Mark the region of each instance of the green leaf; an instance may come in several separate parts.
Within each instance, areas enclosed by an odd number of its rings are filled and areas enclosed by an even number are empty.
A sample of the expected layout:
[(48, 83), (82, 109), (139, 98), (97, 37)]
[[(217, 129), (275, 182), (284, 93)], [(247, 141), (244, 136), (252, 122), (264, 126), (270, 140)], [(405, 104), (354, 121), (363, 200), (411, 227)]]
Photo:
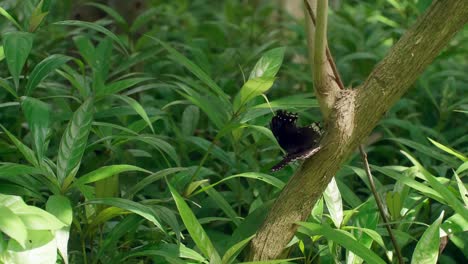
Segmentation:
[(3, 217), (0, 217), (0, 231), (6, 234), (13, 239), (17, 241), (20, 245), (24, 247), (26, 242), (27, 235), (27, 231), (25, 226), (19, 217), (9, 208), (4, 206), (4, 203), (9, 201), (3, 201), (0, 204), (0, 215)]
[(3, 46), (8, 68), (13, 78), (16, 89), (18, 89), (19, 85), (19, 77), (21, 73), (23, 67), (32, 48), (34, 35), (30, 33), (24, 32), (7, 32), (2, 35), (3, 41)]
[(18, 29), (18, 30), (22, 30), (21, 26), (18, 23), (4, 8), (0, 7), (0, 15), (4, 16), (6, 18), (15, 25)]
[(13, 87), (11, 87), (10, 83), (7, 81), (1, 78), (0, 79), (0, 87), (4, 88), (4, 89), (16, 98), (18, 98), (18, 96), (16, 92)]
[(37, 99), (29, 97), (22, 97), (21, 105), (33, 137), (34, 143), (34, 148), (36, 151), (36, 155), (39, 162), (43, 162), (45, 151), (46, 153), (47, 147), (46, 140), (49, 129), (50, 123), (50, 106), (47, 104)]
[(259, 77), (275, 77), (280, 68), (283, 61), (285, 49), (283, 46), (278, 48), (272, 49), (264, 53), (262, 57), (259, 59), (250, 74), (249, 79), (253, 79)]
[(153, 80), (153, 78), (145, 77), (134, 77), (136, 78), (132, 78), (121, 80), (116, 81), (105, 86), (104, 90), (100, 90), (96, 91), (99, 96), (107, 95), (111, 94), (115, 94), (136, 85), (149, 80)]
[(34, 153), (30, 148), (25, 145), (4, 127), (1, 124), (0, 126), (4, 131), (17, 148), (23, 155), (26, 160), (35, 167), (39, 168), (39, 165)]
[(36, 65), (29, 77), (28, 81), (26, 85), (26, 95), (31, 95), (32, 91), (36, 88), (39, 83), (55, 70), (73, 58), (63, 55), (58, 54), (54, 54), (46, 58)]
[(193, 194), (194, 195), (195, 195), (208, 190), (221, 183), (234, 178), (247, 178), (256, 179), (262, 181), (275, 187), (281, 190), (284, 186), (286, 184), (277, 178), (270, 175), (261, 173), (253, 172), (246, 172), (248, 173), (243, 173), (229, 176), (215, 183), (208, 186), (206, 186), (201, 189)]
[(100, 247), (97, 248), (97, 252), (96, 259), (100, 259), (102, 255), (106, 252), (114, 252), (111, 250), (117, 250), (115, 245), (119, 242), (120, 238), (127, 234), (133, 232), (140, 225), (143, 220), (141, 217), (135, 214), (131, 214), (124, 218), (118, 222), (116, 224), (104, 238), (104, 240), (100, 243)]
[(427, 139), (434, 145), (440, 149), (456, 157), (464, 162), (466, 162), (468, 161), (468, 157), (465, 156), (461, 153), (455, 150), (451, 149), (451, 148), (437, 142), (438, 141), (433, 140), (430, 138)]
[(401, 211), (403, 206), (403, 201), (402, 201), (400, 196), (400, 192), (393, 192), (391, 191), (386, 193), (386, 202), (390, 216), (392, 217), (392, 219), (396, 220), (400, 219), (401, 215)]
[(243, 85), (240, 91), (237, 95), (234, 101), (233, 108), (234, 106), (234, 111), (238, 111), (246, 104), (251, 100), (260, 95), (264, 93), (270, 89), (274, 82), (274, 77), (257, 77), (259, 78), (250, 79)]
[(192, 136), (198, 124), (200, 115), (200, 112), (198, 107), (193, 105), (188, 105), (185, 109), (182, 115), (181, 128), (182, 126), (182, 133), (186, 136)]
[(106, 13), (116, 21), (116, 23), (120, 24), (122, 26), (128, 27), (127, 23), (124, 17), (123, 17), (117, 12), (113, 9), (105, 5), (97, 3), (86, 3), (83, 5), (87, 5), (96, 7), (100, 9)]
[(105, 166), (88, 173), (85, 175), (79, 178), (75, 181), (74, 185), (81, 185), (94, 182), (99, 181), (120, 173), (131, 171), (138, 171), (148, 173), (150, 174), (151, 172), (142, 168), (136, 166), (130, 165), (123, 164), (119, 165), (115, 165)]
[(368, 263), (385, 264), (386, 262), (377, 255), (374, 252), (358, 243), (350, 234), (344, 231), (336, 229), (333, 229), (328, 226), (314, 223), (300, 222), (298, 224), (307, 230), (305, 231), (299, 227), (298, 232), (304, 233), (310, 236), (309, 231), (314, 235), (320, 235), (324, 236), (328, 239), (342, 246), (351, 251)]
[(62, 137), (58, 152), (57, 165), (57, 175), (62, 188), (67, 188), (72, 181), (78, 170), (80, 165), (82, 156), (86, 148), (87, 140), (91, 127), (91, 123), (93, 119), (93, 98), (89, 98), (76, 110), (65, 131)]
[(228, 249), (224, 255), (222, 259), (222, 263), (225, 264), (235, 263), (234, 262), (237, 256), (241, 251), (250, 241), (252, 239), (256, 236), (254, 235), (251, 236), (237, 243)]
[(112, 95), (115, 97), (125, 102), (133, 108), (142, 118), (148, 125), (153, 133), (154, 134), (155, 132), (151, 122), (145, 110), (140, 104), (139, 102), (132, 98), (127, 96), (119, 95)]
[(56, 244), (58, 250), (65, 262), (65, 264), (68, 264), (68, 244), (70, 233), (70, 226), (72, 222), (73, 218), (73, 214), (72, 207), (70, 201), (67, 197), (60, 195), (54, 195), (50, 196), (46, 204), (46, 210), (57, 217), (60, 221), (66, 225), (61, 229), (54, 232)]
[(42, 12), (43, 8), (43, 0), (41, 0), (34, 10), (33, 11), (30, 17), (29, 22), (29, 32), (34, 32), (44, 19), (48, 12)]
[(187, 170), (187, 168), (169, 168), (167, 169), (161, 170), (143, 178), (143, 179), (139, 180), (136, 184), (128, 189), (126, 194), (126, 198), (130, 198), (130, 199), (141, 190), (152, 183), (161, 179), (168, 175)]
[(341, 194), (334, 178), (332, 178), (325, 191), (323, 194), (324, 200), (325, 202), (335, 227), (340, 228), (343, 220), (343, 205), (342, 203)]
[(121, 48), (125, 55), (129, 55), (125, 45), (115, 34), (103, 27), (95, 23), (88, 22), (82, 21), (70, 20), (66, 20), (64, 21), (55, 22), (54, 24), (58, 25), (73, 26), (74, 26), (91, 29), (99, 32), (104, 34), (110, 38), (118, 44)]
[(99, 198), (87, 201), (87, 203), (94, 204), (103, 204), (120, 208), (134, 213), (139, 215), (153, 223), (157, 227), (161, 230), (165, 232), (162, 226), (155, 213), (151, 208), (140, 203), (135, 202), (127, 199), (111, 197), (112, 198)]
[(411, 264), (416, 264), (423, 263), (426, 264), (437, 263), (439, 253), (440, 239), (440, 234), (439, 229), (443, 218), (444, 212), (442, 212), (440, 216), (435, 220), (423, 234), (418, 242), (412, 256)]
[(403, 151), (401, 151), (419, 170), (425, 177), (427, 181), (435, 191), (439, 193), (444, 199), (446, 204), (447, 204), (456, 212), (461, 215), (466, 219), (468, 219), (468, 212), (459, 199), (445, 186), (438, 181), (436, 177), (431, 174), (414, 158), (409, 154)]
[(50, 213), (57, 217), (60, 221), (64, 223), (65, 225), (70, 226), (72, 222), (73, 218), (73, 212), (70, 200), (66, 197), (62, 195), (54, 195), (50, 196), (46, 204), (46, 210)]
[(168, 45), (168, 44), (154, 37), (148, 36), (150, 38), (154, 40), (164, 47), (172, 56), (173, 59), (185, 67), (204, 83), (218, 96), (219, 96), (222, 101), (227, 108), (230, 104), (228, 94), (225, 94), (223, 90), (198, 66), (186, 57), (176, 50)]
[(24, 223), (27, 229), (36, 230), (56, 230), (60, 229), (66, 225), (59, 220), (53, 215), (41, 209), (34, 206), (26, 206), (22, 207), (13, 209), (16, 215), (20, 217), (22, 222)]
[(5, 263), (13, 263), (30, 264), (45, 263), (49, 264), (56, 263), (57, 259), (57, 247), (56, 242), (53, 235), (51, 231), (47, 230), (29, 230), (28, 233), (27, 242), (25, 247), (23, 247), (14, 241), (9, 241), (7, 250), (7, 254), (10, 259)]
[(203, 254), (213, 263), (221, 263), (221, 259), (219, 255), (208, 236), (192, 211), (185, 201), (169, 183), (167, 183), (171, 193), (173, 197), (183, 222), (184, 222), (186, 228), (194, 242)]

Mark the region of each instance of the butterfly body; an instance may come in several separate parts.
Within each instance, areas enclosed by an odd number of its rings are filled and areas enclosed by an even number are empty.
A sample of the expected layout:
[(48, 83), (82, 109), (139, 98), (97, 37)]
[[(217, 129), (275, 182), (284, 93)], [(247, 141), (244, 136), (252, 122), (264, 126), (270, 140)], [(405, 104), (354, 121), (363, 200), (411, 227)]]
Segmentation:
[(278, 110), (270, 123), (270, 128), (279, 144), (287, 153), (283, 160), (272, 168), (272, 171), (276, 171), (281, 169), (289, 163), (300, 159), (304, 159), (309, 157), (316, 153), (320, 148), (320, 140), (322, 133), (322, 131), (317, 122), (312, 124), (312, 125), (304, 127), (299, 127), (296, 125), (297, 119), (297, 114), (287, 112), (282, 110)]

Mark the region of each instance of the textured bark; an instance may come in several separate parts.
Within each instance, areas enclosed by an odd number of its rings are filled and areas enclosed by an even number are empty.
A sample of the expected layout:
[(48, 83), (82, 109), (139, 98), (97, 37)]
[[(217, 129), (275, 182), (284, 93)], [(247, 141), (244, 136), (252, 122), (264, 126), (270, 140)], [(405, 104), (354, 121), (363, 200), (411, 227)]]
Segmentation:
[(315, 155), (302, 165), (284, 188), (252, 242), (250, 249), (250, 259), (255, 260), (266, 260), (278, 258), (287, 244), (292, 238), (297, 228), (294, 223), (305, 220), (310, 213), (313, 206), (320, 197), (331, 179), (339, 169), (341, 165), (357, 147), (370, 133), (384, 114), (409, 89), (411, 85), (447, 44), (457, 31), (461, 29), (468, 21), (468, 0), (435, 0), (431, 6), (392, 48), (387, 56), (379, 63), (361, 86), (354, 90), (339, 90), (332, 108), (327, 126), (327, 132), (322, 142), (323, 148)]

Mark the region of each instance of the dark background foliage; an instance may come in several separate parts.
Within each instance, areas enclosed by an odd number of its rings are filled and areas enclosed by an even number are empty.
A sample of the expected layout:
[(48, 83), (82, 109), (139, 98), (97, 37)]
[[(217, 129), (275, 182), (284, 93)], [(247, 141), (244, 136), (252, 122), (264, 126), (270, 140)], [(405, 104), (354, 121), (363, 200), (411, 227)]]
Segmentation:
[[(68, 249), (70, 263), (173, 263), (217, 261), (208, 254), (212, 243), (217, 254), (223, 256), (232, 246), (255, 233), (272, 202), (297, 166), (297, 163), (273, 174), (268, 171), (284, 155), (267, 128), (274, 109), (285, 109), (299, 113), (301, 125), (321, 120), (307, 61), (307, 49), (301, 9), (298, 16), (285, 11), (286, 1), (102, 1), (98, 3), (67, 1), (25, 1), (3, 0), (0, 5), (19, 23), (20, 29), (4, 16), (0, 21), (4, 49), (6, 32), (26, 31), (31, 27), (37, 7), (46, 14), (34, 33), (33, 44), (16, 87), (7, 60), (10, 51), (6, 48), (0, 64), (0, 124), (4, 127), (0, 136), (0, 194), (21, 196), (27, 204), (44, 209), (52, 196), (64, 197), (73, 212)], [(447, 245), (439, 257), (440, 263), (461, 263), (468, 258), (466, 250), (468, 222), (455, 207), (464, 201), (466, 207), (466, 176), (468, 144), (467, 110), (468, 32), (465, 27), (422, 75), (411, 90), (386, 115), (370, 137), (364, 140), (379, 192), (383, 195), (405, 259), (418, 258), (414, 252), (432, 254), (438, 250), (417, 242), (444, 210), (442, 227), (449, 235)], [(380, 0), (376, 1), (331, 1), (328, 30), (328, 42), (345, 85), (351, 89), (358, 87), (373, 68), (431, 2), (418, 0), (401, 2)], [(356, 151), (336, 177), (336, 185), (329, 187), (330, 194), (316, 206), (308, 221), (351, 234), (364, 246), (386, 261), (385, 249), (392, 250), (362, 168), (362, 162)], [(288, 257), (299, 263), (355, 262), (345, 238), (314, 233), (303, 228), (293, 240)], [(236, 100), (260, 58), (281, 66), (271, 86), (264, 84), (265, 97), (259, 95), (237, 108)], [(28, 93), (27, 82), (35, 77), (33, 68), (53, 54), (67, 55), (68, 60), (55, 69)], [(27, 98), (32, 98), (33, 112), (38, 113), (41, 103), (45, 103), (50, 111), (46, 138), (39, 141), (33, 127), (38, 118), (28, 117)], [(43, 177), (60, 177), (60, 161), (75, 159), (79, 169), (70, 179), (70, 187), (62, 179), (48, 186)], [(402, 152), (410, 154), (456, 198), (456, 204), (446, 199), (448, 194), (430, 184)], [(30, 148), (41, 164), (32, 164), (13, 137)], [(245, 252), (238, 254), (247, 240), (224, 263), (244, 259)], [(2, 228), (4, 248), (0, 248), (0, 254), (5, 254), (11, 235)], [(76, 143), (68, 153), (60, 143), (67, 139)], [(36, 145), (37, 141), (46, 147), (43, 156)], [(88, 108), (79, 107), (86, 102), (92, 105)], [(429, 138), (443, 145), (432, 144)], [(270, 65), (260, 69), (276, 68)]]

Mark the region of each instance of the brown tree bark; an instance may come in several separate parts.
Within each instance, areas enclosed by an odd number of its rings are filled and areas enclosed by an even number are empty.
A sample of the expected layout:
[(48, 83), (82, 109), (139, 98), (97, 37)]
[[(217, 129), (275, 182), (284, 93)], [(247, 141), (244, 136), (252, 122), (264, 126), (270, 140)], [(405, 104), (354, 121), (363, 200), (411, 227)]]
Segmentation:
[(324, 98), (328, 100), (322, 105), (332, 102), (327, 119), (327, 132), (322, 141), (322, 149), (301, 166), (282, 191), (250, 246), (250, 259), (255, 260), (266, 260), (278, 258), (287, 244), (292, 238), (297, 228), (294, 223), (305, 220), (310, 213), (313, 206), (320, 197), (331, 179), (339, 169), (341, 165), (358, 146), (370, 133), (382, 117), (410, 87), (421, 73), (428, 66), (447, 44), (455, 34), (459, 30), (468, 22), (468, 0), (434, 0), (429, 8), (392, 48), (384, 59), (379, 63), (361, 86), (352, 90), (333, 90), (332, 98)]

